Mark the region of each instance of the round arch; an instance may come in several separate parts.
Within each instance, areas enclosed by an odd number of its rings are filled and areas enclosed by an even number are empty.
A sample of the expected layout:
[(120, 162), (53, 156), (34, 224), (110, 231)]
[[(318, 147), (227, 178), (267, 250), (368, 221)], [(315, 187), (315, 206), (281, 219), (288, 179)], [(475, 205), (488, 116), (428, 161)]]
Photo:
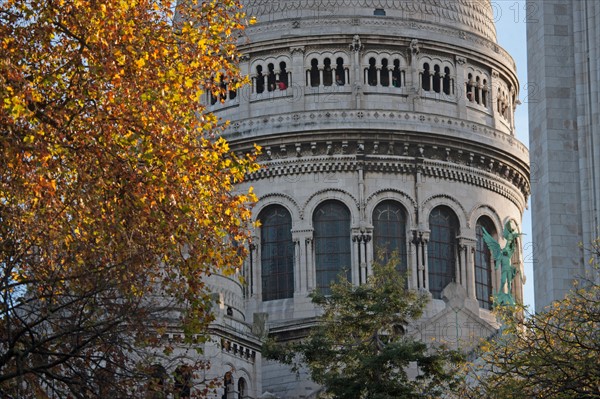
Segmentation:
[(312, 216), (316, 208), (323, 202), (329, 200), (336, 200), (344, 204), (349, 209), (351, 217), (351, 228), (359, 226), (359, 215), (358, 202), (352, 195), (345, 191), (340, 189), (325, 189), (312, 194), (310, 198), (307, 200), (302, 208), (302, 219), (306, 217), (306, 221), (312, 228)]
[(460, 202), (453, 197), (446, 194), (439, 194), (430, 197), (423, 202), (422, 206), (423, 216), (423, 220), (427, 220), (427, 229), (429, 229), (429, 216), (432, 210), (438, 206), (446, 206), (453, 210), (458, 219), (459, 225), (461, 229), (467, 226), (468, 221), (468, 217), (467, 213), (465, 209)]
[(373, 225), (372, 216), (374, 210), (381, 202), (389, 200), (398, 202), (403, 206), (406, 212), (407, 220), (407, 227), (409, 230), (415, 227), (415, 217), (416, 201), (406, 193), (400, 190), (394, 189), (384, 189), (376, 192), (367, 198), (365, 212), (371, 227)]
[(295, 200), (290, 196), (286, 194), (278, 193), (272, 193), (261, 196), (255, 205), (253, 209), (252, 216), (252, 220), (256, 221), (262, 210), (271, 205), (281, 205), (289, 211), (292, 218), (292, 222), (301, 218), (301, 212), (299, 207)]

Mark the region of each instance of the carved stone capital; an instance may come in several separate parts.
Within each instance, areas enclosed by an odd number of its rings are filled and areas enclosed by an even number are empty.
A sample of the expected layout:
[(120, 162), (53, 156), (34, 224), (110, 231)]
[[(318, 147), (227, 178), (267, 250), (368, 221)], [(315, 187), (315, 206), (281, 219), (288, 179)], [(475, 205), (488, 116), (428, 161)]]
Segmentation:
[(359, 35), (354, 35), (353, 40), (353, 42), (349, 45), (351, 51), (358, 52), (362, 50), (363, 48), (362, 42), (361, 41)]
[(304, 54), (305, 48), (304, 46), (296, 46), (294, 47), (290, 47), (290, 51), (292, 55), (297, 54)]

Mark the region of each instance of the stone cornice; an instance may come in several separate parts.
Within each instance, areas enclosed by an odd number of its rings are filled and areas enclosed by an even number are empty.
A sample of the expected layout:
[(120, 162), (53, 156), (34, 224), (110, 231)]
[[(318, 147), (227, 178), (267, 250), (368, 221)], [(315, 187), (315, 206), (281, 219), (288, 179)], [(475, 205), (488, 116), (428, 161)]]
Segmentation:
[(353, 172), (362, 167), (367, 172), (378, 172), (412, 176), (418, 171), (426, 178), (445, 180), (458, 182), (484, 188), (501, 195), (515, 204), (522, 212), (525, 208), (530, 189), (528, 179), (518, 171), (504, 166), (494, 169), (488, 170), (486, 165), (469, 165), (448, 161), (429, 159), (422, 159), (413, 157), (366, 155), (362, 157), (355, 155), (343, 156), (312, 156), (273, 160), (264, 162), (263, 168), (247, 177), (249, 182), (276, 177), (282, 177), (291, 181), (297, 181), (301, 175), (319, 173), (336, 173)]
[[(493, 146), (503, 145), (511, 149), (519, 158), (523, 158), (527, 161), (529, 156), (527, 148), (513, 136), (506, 134), (486, 125), (457, 118), (421, 112), (378, 110), (324, 110), (320, 111), (304, 111), (278, 115), (270, 115), (234, 121), (224, 129), (224, 137), (233, 143), (237, 141), (254, 141), (261, 140), (262, 135), (284, 134), (288, 136), (298, 133), (310, 133), (317, 136), (319, 130), (335, 128), (347, 130), (376, 129), (383, 131), (388, 130), (392, 133), (401, 129), (403, 133), (410, 134), (414, 128), (419, 128), (413, 133), (418, 135), (437, 134), (447, 134), (453, 138), (460, 136), (465, 141), (480, 141), (477, 136), (491, 141), (488, 145)], [(434, 133), (424, 132), (433, 128), (439, 129)], [(460, 134), (461, 131), (469, 134)]]

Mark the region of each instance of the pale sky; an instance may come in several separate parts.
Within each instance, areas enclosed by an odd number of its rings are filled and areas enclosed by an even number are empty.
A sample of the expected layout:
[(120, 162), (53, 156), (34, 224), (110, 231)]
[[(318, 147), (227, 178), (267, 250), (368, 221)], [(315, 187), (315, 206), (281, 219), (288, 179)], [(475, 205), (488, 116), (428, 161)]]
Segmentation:
[[(515, 122), (517, 133), (517, 138), (529, 148), (527, 96), (528, 92), (527, 75), (526, 30), (525, 18), (532, 22), (535, 18), (536, 9), (526, 8), (525, 0), (492, 0), (497, 31), (498, 43), (511, 54), (516, 63), (518, 76), (520, 84), (519, 98), (523, 104), (517, 107)], [(527, 281), (524, 287), (524, 303), (530, 306), (530, 310), (534, 311), (533, 266), (536, 258), (534, 245), (531, 232), (531, 214), (529, 209), (524, 213), (522, 231), (526, 234), (523, 239), (525, 267), (525, 273)]]

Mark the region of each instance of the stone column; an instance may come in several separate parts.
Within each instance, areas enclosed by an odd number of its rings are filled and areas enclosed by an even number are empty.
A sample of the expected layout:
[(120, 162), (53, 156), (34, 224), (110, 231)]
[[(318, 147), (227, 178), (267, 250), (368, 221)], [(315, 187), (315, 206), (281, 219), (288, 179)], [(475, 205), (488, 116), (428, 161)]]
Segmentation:
[(492, 89), (491, 91), (492, 95), (490, 99), (492, 103), (492, 114), (494, 122), (494, 127), (498, 128), (503, 125), (500, 121), (502, 117), (501, 113), (498, 109), (498, 101), (500, 97), (500, 83), (499, 72), (495, 70), (492, 70), (490, 85)]
[(304, 241), (305, 264), (306, 276), (306, 292), (310, 292), (316, 288), (316, 271), (315, 266), (314, 243), (313, 236), (311, 231), (310, 237), (306, 237)]
[(306, 280), (305, 276), (306, 272), (302, 261), (305, 255), (305, 253), (301, 244), (303, 236), (300, 232), (292, 231), (292, 238), (294, 245), (294, 293), (302, 293), (306, 291)]
[(464, 268), (466, 273), (465, 281), (463, 285), (467, 292), (468, 297), (472, 299), (476, 299), (475, 276), (475, 264), (474, 259), (476, 247), (476, 240), (471, 238), (462, 238), (462, 243), (464, 248), (465, 264)]
[(247, 286), (246, 291), (248, 297), (252, 297), (254, 292), (254, 277), (253, 273), (256, 268), (258, 251), (257, 250), (257, 246), (254, 241), (258, 239), (257, 237), (253, 237), (253, 241), (249, 243), (249, 249), (248, 268), (245, 274), (246, 282)]
[(418, 230), (412, 230), (411, 233), (412, 237), (407, 241), (408, 248), (410, 248), (409, 253), (410, 262), (409, 263), (411, 275), (411, 280), (413, 284), (413, 289), (421, 289), (424, 285), (424, 281), (422, 273), (420, 269), (421, 262), (420, 243), (421, 238)]
[(465, 57), (461, 57), (457, 56), (455, 60), (456, 73), (456, 77), (455, 84), (458, 90), (457, 97), (457, 110), (456, 117), (465, 119), (467, 112), (466, 107), (467, 100), (465, 92), (465, 81), (466, 77), (465, 66), (467, 61)]
[[(292, 57), (292, 63), (291, 68), (288, 72), (288, 90), (288, 94), (292, 95), (294, 101), (291, 101), (294, 112), (300, 111), (304, 109), (304, 103), (298, 100), (300, 96), (305, 97), (303, 94), (307, 86), (306, 82), (311, 82), (308, 78), (310, 76), (310, 72), (304, 69), (304, 47), (300, 46), (296, 47), (291, 47), (290, 50)], [(302, 79), (303, 73), (304, 75), (304, 79)]]
[(425, 290), (429, 290), (428, 264), (428, 243), (430, 231), (422, 232), (422, 244), (421, 242), (423, 257), (423, 263), (421, 267), (424, 278), (424, 283), (423, 287)]

